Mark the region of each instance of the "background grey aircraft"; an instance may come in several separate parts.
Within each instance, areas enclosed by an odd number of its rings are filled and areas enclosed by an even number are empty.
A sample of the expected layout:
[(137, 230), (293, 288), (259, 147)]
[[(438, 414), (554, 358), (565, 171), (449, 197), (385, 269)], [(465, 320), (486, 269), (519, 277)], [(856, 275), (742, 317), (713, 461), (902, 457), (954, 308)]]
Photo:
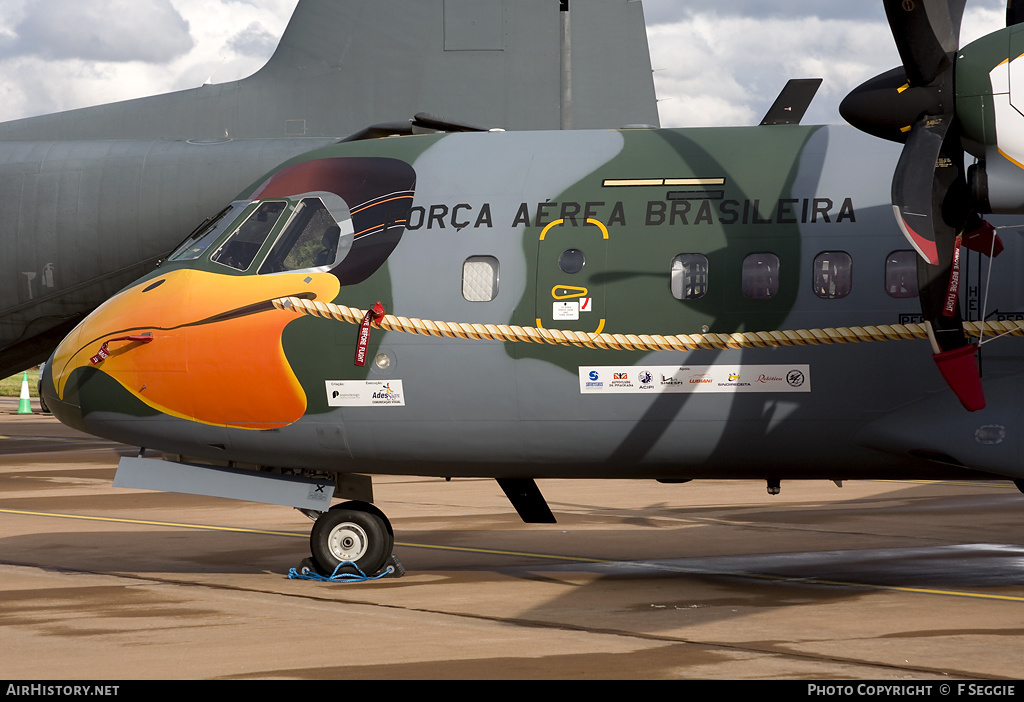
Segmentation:
[(577, 3), (528, 0), (301, 0), (271, 61), (250, 79), (0, 124), (0, 377), (43, 361), (64, 335), (104, 300), (149, 270), (194, 228), (258, 176), (293, 156), (339, 141), (372, 125), (385, 124), (372, 135), (409, 130), (412, 116), (425, 113), (436, 117), (418, 120), (422, 130), (462, 128), (454, 123), (520, 130), (621, 127), (628, 124), (658, 124), (658, 117), (641, 2), (630, 0), (589, 0)]

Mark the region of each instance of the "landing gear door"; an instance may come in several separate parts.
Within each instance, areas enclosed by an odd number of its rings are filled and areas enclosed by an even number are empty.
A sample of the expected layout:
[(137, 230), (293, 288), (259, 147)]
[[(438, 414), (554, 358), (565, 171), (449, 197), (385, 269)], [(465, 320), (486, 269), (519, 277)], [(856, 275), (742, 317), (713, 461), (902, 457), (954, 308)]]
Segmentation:
[(609, 233), (605, 224), (596, 219), (566, 217), (549, 223), (541, 230), (537, 264), (537, 327), (599, 334), (604, 331), (606, 303), (605, 295)]

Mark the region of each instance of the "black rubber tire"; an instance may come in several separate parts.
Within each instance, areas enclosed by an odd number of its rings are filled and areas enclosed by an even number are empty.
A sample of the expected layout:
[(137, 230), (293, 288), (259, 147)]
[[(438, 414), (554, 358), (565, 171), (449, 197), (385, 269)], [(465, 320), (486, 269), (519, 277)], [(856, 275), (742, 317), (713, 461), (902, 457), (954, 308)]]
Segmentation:
[[(344, 562), (352, 562), (367, 576), (373, 576), (386, 565), (393, 549), (393, 539), (383, 519), (373, 512), (350, 508), (334, 508), (319, 517), (314, 524), (310, 536), (310, 548), (313, 560), (320, 574), (326, 576), (333, 575), (338, 565)], [(338, 573), (358, 574), (350, 564), (340, 569)]]

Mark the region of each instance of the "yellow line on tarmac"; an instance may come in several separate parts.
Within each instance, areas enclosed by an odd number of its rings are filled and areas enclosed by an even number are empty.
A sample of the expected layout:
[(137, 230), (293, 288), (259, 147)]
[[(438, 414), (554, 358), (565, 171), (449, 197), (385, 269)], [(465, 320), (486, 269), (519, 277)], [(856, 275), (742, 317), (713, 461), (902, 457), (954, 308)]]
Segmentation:
[(958, 597), (962, 598), (995, 600), (1017, 602), (1024, 602), (1024, 596), (1016, 596), (942, 590), (925, 588), (916, 588), (897, 586), (874, 585), (862, 583), (853, 583), (813, 579), (811, 583), (818, 584), (851, 587), (866, 589), (881, 590), (921, 594)]
[[(727, 576), (732, 575), (738, 577), (796, 584), (805, 584), (855, 588), (863, 589), (966, 598), (971, 599), (985, 599), (1018, 602), (1024, 602), (1024, 596), (1002, 595), (970, 592), (955, 590), (946, 590), (927, 588), (918, 588), (889, 585), (879, 585), (867, 583), (843, 581), (836, 581), (812, 577), (772, 575), (739, 572), (735, 573), (724, 571), (693, 571)], [(669, 570), (674, 569), (668, 565)]]
[(32, 436), (0, 435), (0, 440), (23, 441), (34, 441), (38, 442), (49, 441), (61, 443), (103, 443), (113, 445), (117, 445), (116, 443), (102, 438), (89, 436), (83, 437), (66, 437)]
[(155, 526), (184, 528), (202, 530), (245, 533), (306, 538), (309, 535), (292, 532), (269, 531), (240, 528), (154, 521), (77, 515), (16, 510), (0, 509), (0, 513), (90, 521)]
[(493, 555), (513, 556), (547, 560), (578, 562), (600, 564), (629, 564), (629, 562), (604, 559), (545, 554), (465, 547), (407, 543), (396, 542), (395, 546), (444, 551), (474, 553)]
[[(1003, 595), (928, 588), (919, 588), (830, 580), (808, 577), (773, 575), (708, 569), (647, 562), (636, 562), (595, 558), (465, 547), (396, 542), (395, 546), (410, 548), (491, 555), (524, 557), (552, 561), (615, 565), (670, 572), (743, 578), (790, 584), (820, 585), (941, 596), (1014, 602), (1024, 602), (1024, 596)], [(307, 534), (301, 533), (142, 520), (64, 514), (18, 510), (0, 509), (0, 513), (91, 521), (191, 529), (279, 536), (295, 538), (308, 538)]]
[(876, 479), (870, 482), (906, 484), (937, 485), (961, 486), (966, 487), (990, 487), (1002, 489), (1016, 489), (1015, 485), (1010, 478), (999, 479), (994, 478), (987, 480), (936, 480), (914, 479)]

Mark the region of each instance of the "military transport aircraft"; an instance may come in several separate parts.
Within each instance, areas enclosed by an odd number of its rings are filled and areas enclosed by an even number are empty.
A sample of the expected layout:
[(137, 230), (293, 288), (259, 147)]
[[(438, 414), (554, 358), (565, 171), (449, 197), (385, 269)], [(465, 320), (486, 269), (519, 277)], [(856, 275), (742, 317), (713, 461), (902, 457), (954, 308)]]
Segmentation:
[[(657, 124), (658, 117), (642, 5), (631, 0), (590, 0), (570, 6), (545, 0), (300, 0), (275, 54), (265, 67), (246, 80), (0, 124), (0, 378), (44, 360), (67, 332), (101, 302), (149, 270), (193, 228), (253, 180), (290, 157), (339, 141), (371, 124), (382, 123), (381, 132), (434, 131), (448, 116), (483, 128), (539, 129), (620, 127), (627, 124)], [(435, 116), (409, 123), (419, 112)]]
[[(963, 0), (886, 1), (886, 7), (905, 66), (854, 92), (845, 107), (861, 129), (772, 123), (750, 128), (654, 129), (437, 134), (348, 141), (293, 158), (248, 187), (159, 267), (106, 302), (60, 344), (44, 376), (45, 398), (59, 420), (90, 433), (142, 447), (139, 458), (122, 459), (114, 485), (217, 495), (294, 506), (316, 519), (310, 539), (313, 567), (378, 572), (388, 561), (395, 535), (385, 515), (373, 505), (369, 474), (494, 477), (525, 521), (554, 521), (535, 478), (650, 479), (673, 483), (703, 478), (763, 479), (774, 493), (784, 479), (1001, 477), (1024, 485), (1021, 449), (1024, 341), (1012, 336), (1024, 311), (1018, 230), (1004, 230), (1007, 251), (991, 266), (1001, 242), (983, 228), (981, 214), (1024, 212), (1014, 88), (1024, 42), (1011, 7), (1011, 25), (960, 50), (956, 37)], [(970, 186), (961, 167), (960, 144), (978, 157)], [(986, 253), (960, 252), (957, 233)], [(929, 359), (929, 337), (949, 384)], [(901, 151), (873, 133), (906, 142)]]

